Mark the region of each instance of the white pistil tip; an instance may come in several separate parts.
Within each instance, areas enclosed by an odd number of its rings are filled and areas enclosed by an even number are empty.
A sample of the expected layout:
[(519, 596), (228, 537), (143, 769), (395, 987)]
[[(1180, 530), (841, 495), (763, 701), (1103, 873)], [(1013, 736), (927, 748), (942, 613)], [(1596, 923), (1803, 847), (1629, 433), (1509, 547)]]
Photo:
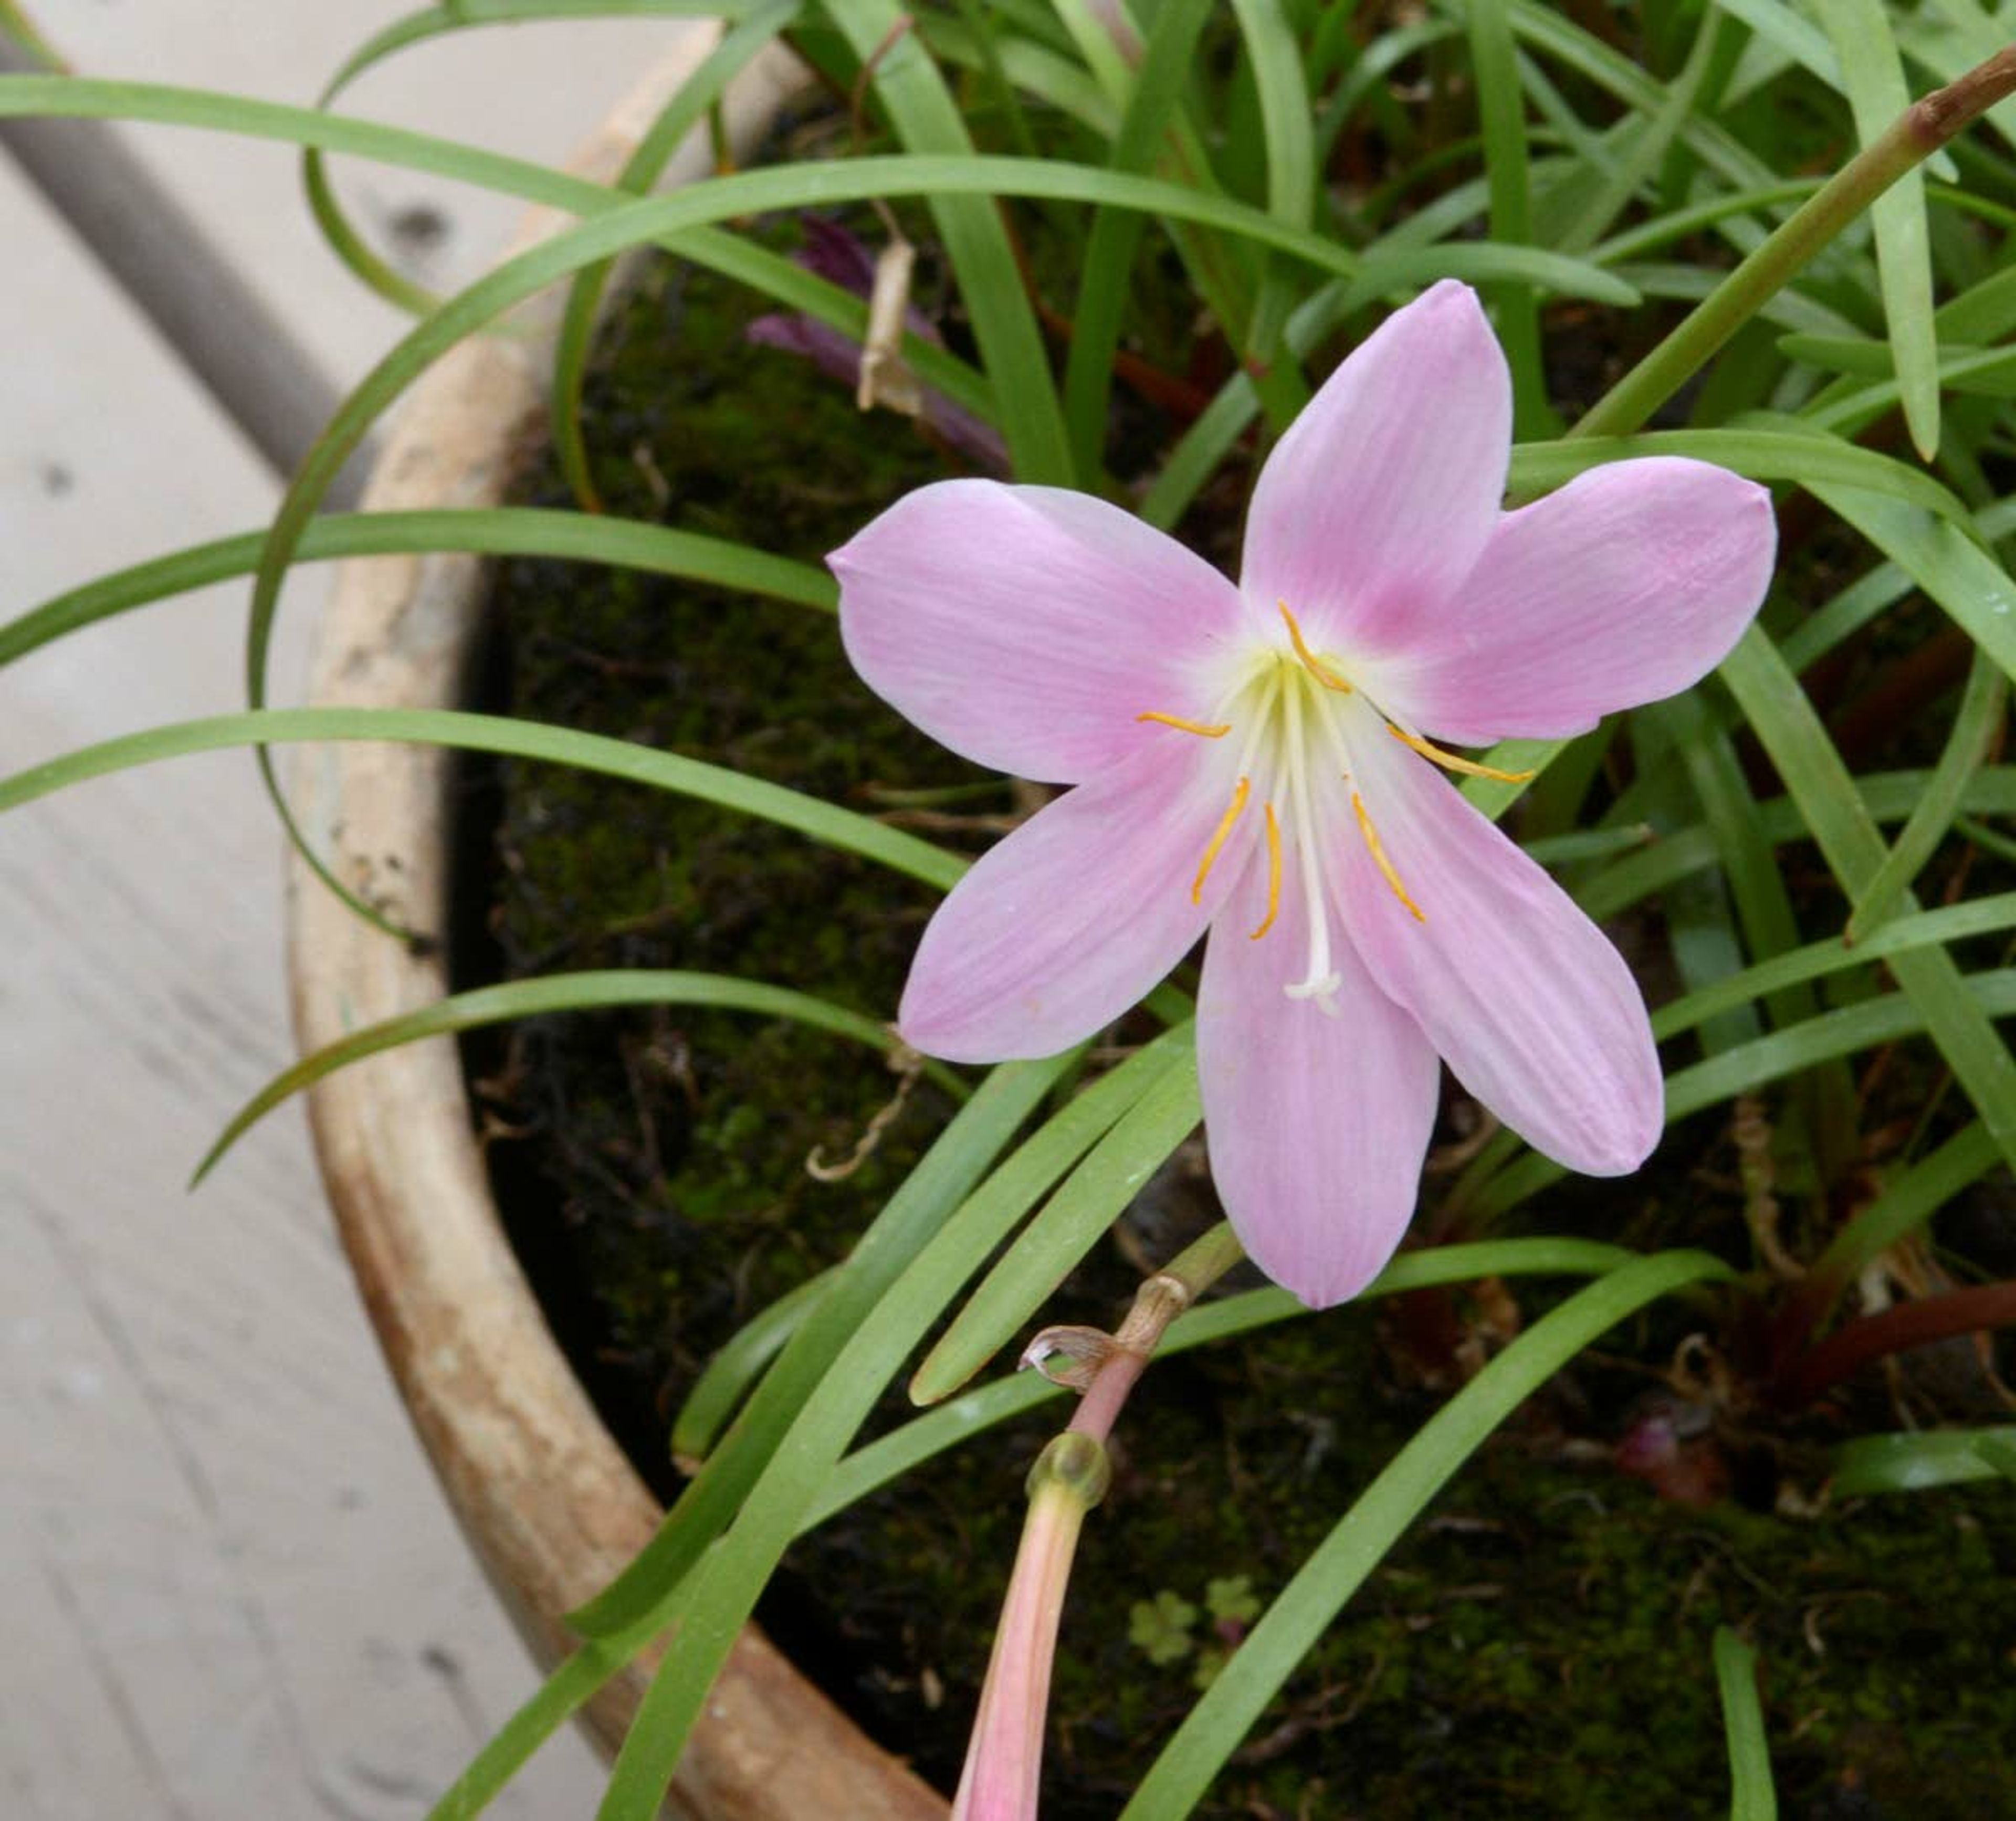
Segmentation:
[(1336, 1016), (1334, 996), (1341, 983), (1341, 975), (1333, 970), (1322, 977), (1287, 985), (1283, 988), (1287, 996), (1297, 1000), (1315, 999), (1326, 1012)]

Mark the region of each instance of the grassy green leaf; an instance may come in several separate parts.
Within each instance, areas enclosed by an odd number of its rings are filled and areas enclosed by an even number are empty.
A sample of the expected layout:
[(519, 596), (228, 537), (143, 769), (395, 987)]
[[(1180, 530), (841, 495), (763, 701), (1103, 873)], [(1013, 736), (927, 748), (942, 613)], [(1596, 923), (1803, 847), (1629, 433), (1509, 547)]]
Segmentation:
[[(1063, 412), (1040, 330), (997, 203), (985, 188), (970, 193), (938, 192), (932, 197), (932, 213), (998, 403), (998, 419), (1017, 478), (1028, 483), (1070, 485), (1073, 468)], [(914, 153), (946, 155), (956, 161), (974, 150), (956, 101), (906, 13), (891, 0), (852, 0), (828, 12), (832, 22), (845, 35), (903, 146)]]
[[(1623, 52), (1561, 10), (1535, 0), (1509, 0), (1506, 12), (1519, 39), (1534, 51), (1581, 74), (1626, 106), (1648, 117), (1657, 115), (1665, 99), (1665, 87)], [(1681, 140), (1712, 172), (1737, 190), (1759, 189), (1779, 181), (1781, 177), (1728, 131), (1698, 114), (1683, 126)]]
[(1893, 919), (1852, 949), (1837, 939), (1824, 940), (1777, 955), (1661, 1006), (1652, 1015), (1654, 1033), (1661, 1041), (1701, 1024), (1736, 1006), (1753, 1002), (1798, 984), (1868, 966), (1895, 954), (2016, 927), (2016, 892), (1991, 896)]
[[(40, 116), (140, 120), (221, 131), (354, 155), (470, 184), (585, 217), (607, 212), (632, 200), (624, 193), (547, 166), (402, 128), (238, 96), (149, 84), (0, 76), (0, 118)], [(866, 329), (866, 302), (736, 234), (703, 224), (680, 232), (674, 250), (682, 256), (752, 286), (786, 308), (805, 312), (857, 338)], [(904, 356), (927, 383), (991, 423), (995, 411), (992, 390), (985, 377), (941, 348), (913, 335), (904, 342)]]
[(1815, 495), (1894, 561), (1964, 630), (1974, 643), (2008, 675), (2016, 676), (2016, 581), (1957, 524), (1934, 519), (1895, 496), (1879, 497), (1853, 486), (1822, 480), (1814, 485)]
[[(1066, 371), (1064, 399), (1076, 471), (1083, 486), (1094, 488), (1103, 471), (1106, 438), (1110, 419), (1113, 362), (1127, 304), (1127, 275), (1138, 250), (1144, 224), (1142, 216), (1130, 211), (1102, 210), (1096, 216), (1085, 246)], [(1210, 14), (1208, 0), (1178, 0), (1163, 8), (1152, 31), (1112, 148), (1111, 163), (1115, 171), (1144, 172), (1150, 168), (1169, 123), (1179, 110), (1197, 45)]]
[[(1715, 862), (1713, 844), (1705, 829), (1697, 826), (1665, 836), (1659, 842), (1618, 860), (1577, 887), (1576, 898), (1590, 916), (1601, 920), (1659, 891), (1675, 879)], [(1878, 824), (1905, 821), (1930, 779), (1926, 772), (1867, 774), (1860, 781), (1868, 813)], [(1975, 815), (2016, 814), (2016, 777), (2007, 767), (1986, 767), (1971, 779), (1962, 796), (1963, 809)], [(1777, 843), (1801, 839), (1806, 832), (1797, 805), (1780, 797), (1760, 802), (1758, 813), (1767, 838)]]
[(1179, 1057), (1129, 1110), (1060, 1187), (977, 1287), (912, 1378), (909, 1396), (919, 1405), (934, 1403), (956, 1391), (985, 1366), (1051, 1294), (1125, 1208), (1144, 1183), (1197, 1125), (1201, 1116), (1194, 1054)]
[(1833, 504), (1827, 487), (1853, 487), (1911, 504), (1964, 527), (1972, 522), (1967, 505), (1936, 480), (1904, 462), (1833, 437), (1824, 438), (1809, 431), (1739, 428), (1651, 432), (1621, 437), (1595, 437), (1514, 447), (1509, 484), (1520, 495), (1550, 489), (1589, 467), (1611, 461), (1653, 455), (1684, 455), (1731, 469), (1755, 480), (1792, 482)]
[(1824, 34), (1784, 0), (1714, 0), (1721, 10), (1741, 22), (1837, 92), (1845, 92), (1840, 65)]
[(1838, 1496), (1851, 1497), (1894, 1492), (1916, 1492), (1941, 1485), (1996, 1479), (2003, 1470), (1979, 1450), (1983, 1441), (2006, 1448), (2016, 1444), (2016, 1427), (2004, 1427), (1979, 1430), (1938, 1430), (1861, 1437), (1841, 1445), (1834, 1451), (1832, 1488)]
[[(1759, 827), (1755, 804), (1732, 740), (1715, 728), (1697, 693), (1651, 711), (1676, 730), (1677, 749), (1719, 852), (1750, 954), (1762, 956), (1780, 955), (1798, 945), (1798, 921), (1773, 849)], [(1838, 1061), (1819, 1066), (1796, 1084), (1796, 1103), (1821, 1182), (1830, 1184), (1852, 1163), (1857, 1127), (1857, 1104), (1853, 1083), (1843, 1064)], [(1818, 1007), (1802, 981), (1771, 990), (1763, 1001), (1774, 1027), (1788, 1029), (1813, 1017)]]
[(1122, 1821), (1150, 1821), (1188, 1813), (1305, 1655), (1404, 1531), (1474, 1451), (1539, 1386), (1615, 1323), (1664, 1294), (1729, 1276), (1726, 1265), (1698, 1252), (1676, 1252), (1642, 1259), (1600, 1278), (1541, 1319), (1499, 1354), (1418, 1431), (1292, 1578), (1175, 1732), (1122, 1812)]
[[(688, 1572), (729, 1527), (817, 1388), (832, 1384), (837, 1365), (863, 1320), (969, 1194), (995, 1157), (1075, 1059), (1067, 1056), (1042, 1063), (1008, 1063), (993, 1070), (869, 1226), (737, 1416), (728, 1436), (680, 1496), (654, 1536), (614, 1583), (570, 1621), (589, 1639), (505, 1725), (430, 1816), (430, 1821), (457, 1821), (480, 1812), (539, 1746), (598, 1687), (675, 1618), (682, 1621), (700, 1581)], [(1022, 1146), (1018, 1159), (1037, 1153), (1045, 1133)], [(1047, 1185), (1040, 1166), (1022, 1171), (1038, 1179), (1032, 1196)], [(1013, 1161), (992, 1180), (1015, 1174)]]
[(1616, 265), (1689, 238), (1732, 217), (1769, 214), (1784, 203), (1804, 201), (1821, 185), (1821, 178), (1790, 178), (1744, 190), (1726, 193), (1649, 217), (1629, 225), (1589, 249), (1590, 256), (1603, 265)]
[(1891, 1177), (1875, 1197), (1855, 1212), (1831, 1241), (1809, 1276), (1836, 1294), (1878, 1255), (1924, 1225), (1948, 1201), (1998, 1166), (2001, 1154), (1985, 1126), (1978, 1121), (1970, 1124), (1919, 1162)]
[[(805, 1523), (810, 1528), (923, 1462), (1016, 1415), (1065, 1395), (1065, 1387), (1031, 1371), (1023, 1371), (963, 1392), (848, 1456), (836, 1469)], [(1359, 1295), (1359, 1301), (1493, 1276), (1600, 1276), (1633, 1261), (1625, 1249), (1586, 1240), (1519, 1238), (1436, 1247), (1399, 1254)], [(1160, 1359), (1289, 1320), (1309, 1318), (1315, 1313), (1283, 1290), (1266, 1288), (1209, 1300), (1177, 1318), (1156, 1352)]]
[(639, 1626), (577, 1647), (559, 1663), (543, 1682), (488, 1738), (427, 1815), (426, 1821), (475, 1821), (540, 1747), (557, 1733), (635, 1657), (672, 1614), (655, 1610)]
[[(1146, 1050), (1065, 1107), (1003, 1168), (905, 1254), (905, 1267), (868, 1310), (854, 1309), (848, 1340), (800, 1402), (739, 1503), (735, 1520), (708, 1552), (707, 1572), (679, 1596), (682, 1614), (678, 1647), (661, 1664), (619, 1754), (602, 1812), (607, 1821), (650, 1821), (717, 1674), (789, 1542), (803, 1526), (823, 1486), (883, 1389), (953, 1297), (1033, 1198), (1082, 1152), (1081, 1137), (1097, 1135), (1098, 1122), (1079, 1111), (1086, 1101), (1151, 1052)], [(669, 1598), (677, 1585), (658, 1572), (640, 1589)], [(1188, 1030), (1157, 1039), (1157, 1045), (1187, 1049)], [(605, 1616), (625, 1624), (635, 1595)], [(827, 1297), (799, 1340), (833, 1308)], [(1071, 1143), (1044, 1143), (1059, 1128), (1071, 1132)], [(921, 1168), (897, 1195), (901, 1202), (926, 1171)], [(1166, 1047), (1150, 1058), (1150, 1071), (1166, 1067)], [(959, 1114), (968, 1118), (985, 1089)], [(599, 1614), (578, 1614), (577, 1621), (589, 1625)], [(776, 1368), (756, 1395), (768, 1393)]]
[(1703, 85), (1714, 65), (1723, 20), (1713, 7), (1704, 9), (1687, 60), (1670, 84), (1666, 98), (1657, 112), (1642, 121), (1634, 122), (1624, 151), (1589, 198), (1579, 203), (1573, 225), (1557, 243), (1564, 252), (1586, 253), (1603, 235), (1669, 154), (1678, 133), (1694, 113)]
[[(650, 193), (681, 145), (738, 75), (798, 19), (802, 0), (764, 0), (730, 27), (670, 99), (628, 157), (617, 179), (617, 188), (635, 196)], [(556, 336), (549, 413), (559, 465), (577, 501), (587, 510), (599, 513), (603, 506), (594, 486), (581, 420), (581, 395), (600, 306), (614, 266), (605, 265), (579, 272), (570, 287)]]
[[(193, 1182), (200, 1182), (245, 1132), (286, 1099), (357, 1061), (421, 1039), (556, 1013), (655, 1004), (706, 1006), (799, 1022), (891, 1053), (900, 1044), (889, 1026), (812, 995), (761, 981), (679, 970), (610, 970), (560, 974), (508, 982), (457, 994), (409, 1013), (360, 1028), (304, 1057), (273, 1078), (232, 1117), (196, 1169)], [(965, 1097), (965, 1083), (942, 1065), (927, 1065), (934, 1080), (956, 1098)]]
[(804, 1280), (747, 1321), (711, 1359), (693, 1384), (675, 1417), (670, 1438), (671, 1456), (689, 1473), (711, 1451), (735, 1410), (763, 1370), (783, 1348), (829, 1288), (833, 1272), (830, 1269)]
[(227, 748), (317, 740), (416, 742), (557, 763), (713, 802), (725, 809), (769, 820), (945, 889), (964, 872), (967, 862), (914, 837), (852, 812), (735, 771), (608, 737), (506, 718), (447, 711), (339, 708), (252, 711), (178, 723), (108, 740), (27, 768), (0, 780), (0, 812), (73, 785), (157, 760)]
[(1928, 787), (1878, 869), (1856, 895), (1843, 941), (1859, 944), (1884, 923), (1950, 830), (1969, 780), (1989, 757), (2001, 733), (2008, 692), (2008, 678), (1985, 650), (1977, 646), (1953, 725)]
[[(492, 556), (528, 556), (602, 563), (697, 581), (831, 613), (837, 606), (837, 587), (824, 570), (722, 539), (639, 521), (524, 507), (329, 514), (310, 520), (297, 552), (297, 560), (333, 560), (356, 556), (457, 552)], [(266, 534), (254, 531), (195, 546), (104, 575), (57, 596), (0, 626), (0, 667), (81, 628), (187, 592), (254, 572)]]
[[(340, 65), (318, 96), (317, 106), (325, 109), (368, 70), (411, 47), (465, 29), (495, 25), (636, 16), (698, 17), (712, 10), (691, 0), (468, 0), (468, 3), (434, 5), (388, 23), (362, 45)], [(330, 182), (323, 153), (312, 146), (304, 154), (303, 182), (311, 215), (337, 255), (365, 286), (397, 307), (419, 315), (434, 307), (438, 299), (380, 257), (349, 221)]]
[(1730, 1821), (1776, 1821), (1777, 1808), (1758, 1685), (1755, 1652), (1727, 1627), (1718, 1627), (1713, 1639), (1713, 1660), (1722, 1708), (1732, 1784)]
[[(1911, 171), (1875, 201), (1871, 210), (1886, 320), (1905, 416), (1916, 448), (1928, 462), (1938, 453), (1940, 418), (1931, 269), (1922, 175)], [(1831, 0), (1821, 15), (1837, 54), (1856, 125), (1864, 146), (1876, 140), (1912, 103), (1883, 0)]]
[[(1506, 0), (1467, 0), (1464, 11), (1489, 189), (1490, 238), (1504, 246), (1527, 247), (1533, 239), (1524, 90)], [(1517, 434), (1529, 438), (1544, 434), (1555, 426), (1542, 360), (1537, 300), (1530, 287), (1515, 280), (1493, 284), (1489, 291), (1512, 376)]]
[[(1978, 1028), (1996, 1045), (1990, 1060), (2007, 1069), (2007, 1057), (1993, 1035), (1993, 1020), (2016, 1011), (2016, 970), (2000, 970), (1963, 976), (1942, 950), (1935, 948), (1900, 951), (1892, 959), (1899, 979), (1938, 982), (1940, 990), (1890, 994), (1823, 1013), (1802, 1024), (1679, 1071), (1668, 1079), (1668, 1115), (1674, 1119), (1817, 1063), (1925, 1031), (1939, 1040), (1943, 1023), (1953, 1049), (1962, 1047), (1953, 1032), (1970, 1037)], [(1942, 975), (1952, 970), (1952, 991), (1946, 991)], [(1940, 970), (1935, 973), (1915, 964), (1930, 962)]]
[(1345, 314), (1378, 298), (1408, 294), (1444, 278), (1455, 278), (1485, 286), (1517, 286), (1528, 294), (1536, 290), (1629, 308), (1640, 301), (1639, 292), (1622, 276), (1586, 260), (1547, 250), (1494, 242), (1464, 241), (1418, 247), (1386, 247), (1377, 244), (1365, 251), (1341, 306)]
[(1317, 190), (1318, 171), (1312, 105), (1297, 32), (1287, 0), (1233, 0), (1233, 9), (1259, 101), (1267, 165), (1269, 212), (1293, 225), (1308, 226), (1312, 219)]

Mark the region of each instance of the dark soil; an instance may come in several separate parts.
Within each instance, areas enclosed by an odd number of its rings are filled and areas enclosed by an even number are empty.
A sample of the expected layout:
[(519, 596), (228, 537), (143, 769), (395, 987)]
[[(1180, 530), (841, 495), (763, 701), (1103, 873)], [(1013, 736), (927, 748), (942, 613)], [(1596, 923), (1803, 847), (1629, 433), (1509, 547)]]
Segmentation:
[[(1819, 1459), (1799, 1438), (1759, 1438), (1712, 1410), (1689, 1445), (1702, 1488), (1627, 1477), (1613, 1456), (1689, 1333), (1728, 1329), (1733, 1306), (1710, 1299), (1648, 1314), (1559, 1379), (1465, 1470), (1329, 1632), (1199, 1811), (1215, 1817), (1672, 1817), (1726, 1813), (1727, 1772), (1708, 1648), (1717, 1624), (1737, 1625), (1759, 1646), (1783, 1812), (1808, 1821), (1946, 1821), (2016, 1812), (2008, 1687), (2016, 1657), (2016, 1497), (1994, 1486), (1780, 1515), (1773, 1501), (1816, 1490)], [(788, 1026), (671, 1008), (538, 1020), (473, 1056), (512, 1233), (596, 1399), (653, 1485), (675, 1492), (668, 1430), (698, 1370), (743, 1322), (843, 1252), (945, 1117), (945, 1096), (920, 1085), (868, 1162), (846, 1182), (814, 1181), (806, 1154), (845, 1155), (895, 1085), (877, 1055)], [(1566, 1290), (1521, 1286), (1344, 1310), (1157, 1366), (1125, 1418), (1111, 1496), (1089, 1524), (1064, 1631), (1044, 1813), (1052, 1821), (1109, 1817), (1224, 1652), (1483, 1349)], [(921, 887), (766, 826), (561, 770), (506, 765), (495, 772), (488, 927), (504, 974), (597, 966), (678, 967), (755, 976), (889, 1017), (931, 898)], [(898, 791), (943, 793), (934, 837), (974, 851), (1016, 805), (1010, 786), (952, 759), (882, 709), (850, 675), (830, 617), (628, 573), (519, 561), (500, 574), (499, 687), (513, 712), (645, 741), (874, 812)], [(948, 473), (947, 459), (896, 417), (861, 418), (842, 390), (783, 354), (743, 344), (744, 310), (715, 279), (664, 267), (623, 310), (595, 382), (590, 439), (609, 506), (815, 561), (906, 488)], [(764, 1617), (877, 1736), (951, 1787), (1021, 1521), (1021, 1481), (1055, 1413), (994, 1431), (826, 1526), (798, 1547)], [(1630, 1186), (1569, 1185), (1539, 1198), (1534, 1225), (1659, 1244), (1679, 1229), (1748, 1263), (1723, 1122), (1705, 1116), (1673, 1135), (1658, 1171)], [(1140, 1274), (1215, 1215), (1198, 1159), (1182, 1156), (1054, 1303), (1049, 1319), (1111, 1323)], [(535, 468), (520, 497), (563, 504), (556, 475)], [(876, 1423), (909, 1413), (892, 1395)]]

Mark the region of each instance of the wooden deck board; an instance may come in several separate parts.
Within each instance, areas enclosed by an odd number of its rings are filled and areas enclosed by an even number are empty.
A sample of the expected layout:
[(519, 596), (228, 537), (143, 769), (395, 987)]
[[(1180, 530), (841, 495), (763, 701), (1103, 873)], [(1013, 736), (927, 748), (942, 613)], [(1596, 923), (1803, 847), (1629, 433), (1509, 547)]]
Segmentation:
[[(535, 1679), (449, 1521), (387, 1383), (329, 1229), (298, 1117), (277, 1117), (193, 1197), (185, 1175), (229, 1110), (290, 1056), (279, 974), (278, 838), (243, 754), (221, 754), (98, 783), (0, 820), (0, 1583), (13, 1623), (0, 1664), (0, 1808), (13, 1821), (98, 1821), (103, 1817), (416, 1816)], [(0, 156), (0, 617), (111, 567), (257, 524), (278, 498), (274, 477)], [(134, 727), (236, 706), (243, 588), (224, 587), (99, 629), (26, 660), (0, 679), (0, 763), (9, 768)], [(401, 5), (45, 1), (36, 16), (81, 67), (306, 99), (339, 53)], [(399, 320), (339, 272), (303, 222), (288, 154), (149, 133), (134, 141), (344, 383), (384, 348)], [(437, 52), (364, 93), (371, 110), (452, 132), (508, 117), (513, 151), (556, 157), (636, 66), (635, 27), (627, 45), (602, 32), (554, 85), (553, 44), (503, 31), (459, 62)], [(380, 216), (422, 206), (445, 212), (437, 276), (467, 276), (517, 213), (381, 174), (350, 172), (344, 181)], [(589, 1814), (598, 1783), (586, 1748), (571, 1736), (548, 1748), (496, 1813), (544, 1818)], [(308, 574), (292, 590), (275, 675), (294, 676), (320, 584)]]

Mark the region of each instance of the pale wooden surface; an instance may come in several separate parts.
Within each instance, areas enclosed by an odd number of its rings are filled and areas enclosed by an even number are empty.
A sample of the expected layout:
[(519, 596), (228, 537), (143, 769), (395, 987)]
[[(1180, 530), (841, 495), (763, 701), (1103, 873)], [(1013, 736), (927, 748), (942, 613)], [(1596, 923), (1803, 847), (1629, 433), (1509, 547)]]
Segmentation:
[[(329, 1233), (297, 1117), (275, 1118), (193, 1197), (181, 1185), (223, 1117), (289, 1056), (278, 953), (278, 843), (241, 754), (224, 754), (98, 783), (0, 820), (0, 1578), (9, 1621), (0, 1664), (0, 1813), (12, 1821), (98, 1821), (99, 1817), (416, 1817), (535, 1678), (448, 1520), (387, 1381)], [(0, 617), (106, 568), (256, 524), (278, 498), (274, 480), (0, 157)], [(65, 642), (0, 675), (0, 762), (6, 769), (130, 728), (235, 706), (243, 589), (225, 586)], [(590, 29), (509, 28), (426, 50), (359, 92), (358, 110), (557, 159), (675, 27), (638, 22)], [(82, 68), (307, 99), (342, 52), (405, 6), (380, 0), (41, 0), (36, 16)], [(135, 142), (266, 290), (337, 380), (352, 380), (398, 331), (398, 316), (357, 290), (305, 226), (288, 153), (156, 130)], [(430, 207), (446, 221), (428, 276), (445, 283), (477, 270), (517, 211), (393, 173), (350, 171), (342, 180), (371, 218)], [(591, 1814), (597, 1782), (587, 1750), (570, 1735), (548, 1749), (496, 1812), (544, 1818)], [(318, 587), (294, 588), (274, 674), (293, 677)]]

